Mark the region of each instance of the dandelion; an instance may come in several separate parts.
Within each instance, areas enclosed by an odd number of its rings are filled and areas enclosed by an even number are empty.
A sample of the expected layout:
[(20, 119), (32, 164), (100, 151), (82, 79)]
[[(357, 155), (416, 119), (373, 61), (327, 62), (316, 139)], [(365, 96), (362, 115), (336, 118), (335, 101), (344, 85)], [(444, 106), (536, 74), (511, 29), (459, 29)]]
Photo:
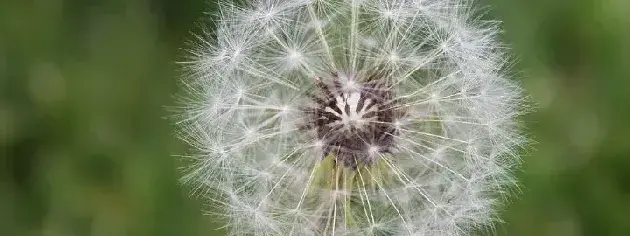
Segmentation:
[(522, 113), (523, 101), (520, 87), (506, 78), (507, 57), (501, 44), (497, 41), (498, 23), (479, 19), (468, 0), (254, 0), (237, 3), (220, 3), (220, 11), (212, 31), (204, 32), (190, 49), (191, 59), (184, 63), (187, 72), (184, 84), (188, 94), (180, 122), (181, 136), (194, 150), (184, 180), (194, 186), (197, 193), (207, 198), (215, 213), (226, 218), (230, 235), (468, 235), (477, 230), (490, 229), (497, 220), (496, 207), (515, 184), (510, 172), (519, 164), (518, 152), (525, 140), (519, 131), (516, 118)]

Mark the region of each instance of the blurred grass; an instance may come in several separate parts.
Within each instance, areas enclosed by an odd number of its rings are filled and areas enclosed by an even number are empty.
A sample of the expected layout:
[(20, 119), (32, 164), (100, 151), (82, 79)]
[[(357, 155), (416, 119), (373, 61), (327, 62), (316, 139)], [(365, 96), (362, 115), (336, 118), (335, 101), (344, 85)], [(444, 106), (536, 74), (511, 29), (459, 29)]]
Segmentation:
[[(0, 159), (0, 235), (224, 235), (216, 221), (201, 215), (202, 202), (188, 196), (188, 191), (178, 184), (177, 161), (172, 155), (185, 153), (186, 147), (174, 138), (174, 129), (165, 118), (168, 114), (163, 107), (173, 103), (172, 95), (177, 92), (177, 60), (194, 24), (213, 5), (203, 0), (88, 0), (5, 0), (0, 2)], [(525, 117), (529, 133), (538, 142), (524, 160), (524, 168), (520, 174), (522, 196), (511, 200), (504, 212), (504, 223), (495, 230), (501, 235), (630, 235), (630, 0), (485, 0), (491, 7), (490, 16), (504, 21), (505, 41), (511, 44), (519, 60), (515, 68), (521, 72), (517, 76), (538, 106), (538, 111)]]

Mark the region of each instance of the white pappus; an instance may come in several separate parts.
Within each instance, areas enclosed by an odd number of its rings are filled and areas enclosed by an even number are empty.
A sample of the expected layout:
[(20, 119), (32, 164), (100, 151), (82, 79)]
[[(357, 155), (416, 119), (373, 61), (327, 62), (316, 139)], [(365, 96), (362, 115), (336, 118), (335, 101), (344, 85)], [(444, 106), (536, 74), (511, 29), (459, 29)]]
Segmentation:
[(239, 2), (221, 2), (212, 30), (204, 31), (189, 49), (190, 59), (182, 63), (186, 72), (183, 80), (186, 93), (179, 119), (180, 135), (193, 149), (183, 179), (211, 204), (213, 213), (225, 217), (230, 235), (467, 235), (479, 230), (490, 229), (497, 220), (496, 207), (516, 184), (511, 172), (519, 165), (519, 152), (526, 143), (517, 119), (525, 110), (521, 86), (507, 79), (509, 58), (498, 38), (498, 22), (480, 19), (469, 0), (251, 0)]

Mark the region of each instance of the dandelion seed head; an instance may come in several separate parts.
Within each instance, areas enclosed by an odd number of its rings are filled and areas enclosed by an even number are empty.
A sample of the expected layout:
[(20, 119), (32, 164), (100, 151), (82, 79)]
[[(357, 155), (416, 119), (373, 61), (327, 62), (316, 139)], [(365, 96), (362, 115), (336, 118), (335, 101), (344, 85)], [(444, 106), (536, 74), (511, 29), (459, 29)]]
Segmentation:
[(225, 217), (230, 235), (467, 235), (481, 229), (492, 229), (499, 203), (516, 183), (511, 173), (519, 164), (519, 152), (526, 143), (517, 119), (524, 111), (524, 100), (520, 86), (508, 78), (509, 57), (497, 36), (499, 28), (498, 22), (481, 20), (469, 0), (253, 0), (237, 2), (222, 1), (212, 31), (202, 32), (189, 51), (184, 84), (187, 93), (179, 121), (181, 138), (192, 147), (191, 162), (183, 179), (208, 201), (213, 213)]

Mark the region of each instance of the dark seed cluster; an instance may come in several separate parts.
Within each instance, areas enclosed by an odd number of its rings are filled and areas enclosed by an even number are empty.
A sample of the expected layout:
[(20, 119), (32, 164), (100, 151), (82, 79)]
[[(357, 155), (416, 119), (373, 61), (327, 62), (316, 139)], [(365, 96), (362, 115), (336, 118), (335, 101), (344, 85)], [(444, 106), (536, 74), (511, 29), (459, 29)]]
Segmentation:
[(312, 94), (313, 106), (306, 110), (309, 118), (309, 128), (314, 129), (318, 139), (323, 142), (323, 152), (324, 158), (332, 153), (336, 156), (335, 161), (347, 167), (355, 168), (359, 166), (370, 165), (384, 153), (391, 153), (395, 147), (394, 135), (398, 132), (394, 122), (405, 114), (397, 107), (397, 103), (394, 99), (394, 95), (387, 84), (376, 82), (385, 80), (371, 78), (365, 81), (349, 81), (352, 85), (348, 86), (348, 81), (340, 81), (339, 75), (335, 73), (328, 79), (319, 78), (315, 80), (316, 89)]

